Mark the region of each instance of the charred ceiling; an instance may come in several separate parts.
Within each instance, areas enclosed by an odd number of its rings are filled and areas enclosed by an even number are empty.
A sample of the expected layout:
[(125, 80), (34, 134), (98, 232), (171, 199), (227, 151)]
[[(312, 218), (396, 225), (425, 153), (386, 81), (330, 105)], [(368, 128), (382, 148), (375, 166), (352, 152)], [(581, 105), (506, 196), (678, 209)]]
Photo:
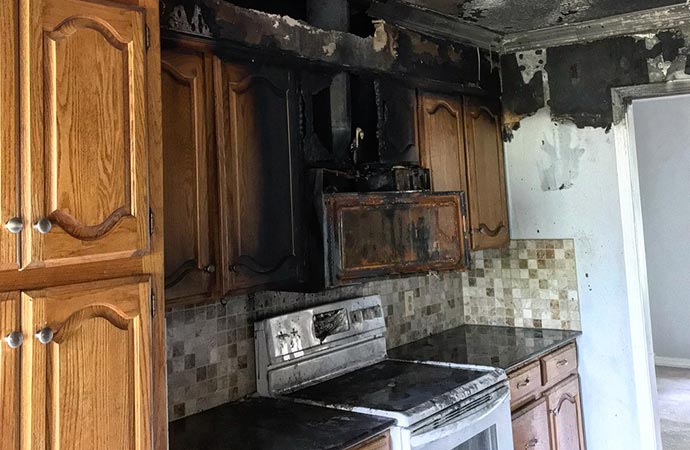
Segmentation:
[(406, 2), (469, 22), (502, 34), (526, 31), (550, 27), (567, 23), (574, 23), (659, 7), (683, 3), (677, 0), (510, 0), (406, 0)]

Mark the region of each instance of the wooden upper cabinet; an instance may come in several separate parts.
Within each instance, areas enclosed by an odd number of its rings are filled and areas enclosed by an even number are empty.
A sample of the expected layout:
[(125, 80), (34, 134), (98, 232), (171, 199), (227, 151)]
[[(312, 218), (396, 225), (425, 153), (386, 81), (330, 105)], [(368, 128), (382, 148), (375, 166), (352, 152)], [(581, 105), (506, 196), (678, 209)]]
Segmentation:
[(21, 328), (19, 313), (19, 292), (0, 293), (0, 405), (0, 437), (0, 450), (19, 450), (20, 390), (20, 357), (21, 347), (16, 347), (21, 344), (20, 334)]
[(23, 349), (23, 378), (26, 382), (22, 414), (32, 432), (23, 434), (22, 448), (26, 450), (151, 450), (151, 321), (149, 280), (142, 278), (129, 278), (52, 288), (22, 293), (22, 318), (24, 330), (41, 337), (27, 336)]
[(300, 278), (303, 264), (300, 254), (299, 229), (300, 219), (299, 204), (301, 177), (299, 162), (295, 85), (292, 72), (281, 68), (218, 62), (216, 69), (216, 89), (222, 96), (218, 103), (217, 122), (220, 132), (219, 149), (220, 203), (223, 222), (223, 243), (224, 255), (225, 291), (238, 291), (263, 286), (292, 283)]
[(466, 146), (467, 150), (468, 194), (472, 249), (478, 250), (505, 246), (510, 239), (505, 177), (504, 156), (500, 115), (478, 100), (466, 97), (464, 101)]
[(214, 220), (217, 216), (215, 183), (214, 144), (213, 124), (214, 120), (212, 84), (212, 58), (196, 53), (187, 53), (180, 51), (163, 51), (162, 56), (162, 86), (164, 171), (166, 301), (172, 301), (183, 298), (207, 297), (213, 293), (218, 284), (216, 281), (218, 277), (216, 254), (216, 228)]
[(17, 106), (18, 87), (17, 83), (18, 63), (18, 2), (10, 1), (4, 3), (0, 9), (0, 190), (0, 246), (0, 271), (18, 269), (17, 247), (19, 238), (18, 229), (15, 224), (21, 224), (21, 216), (18, 203), (18, 185), (17, 174), (19, 166), (18, 117)]
[(547, 398), (550, 420), (551, 442), (551, 450), (585, 450), (579, 383), (577, 375), (573, 375), (553, 389), (547, 394)]
[(422, 165), (431, 171), (432, 189), (437, 192), (462, 191), (467, 192), (467, 172), (465, 158), (465, 145), (463, 123), (463, 107), (462, 102), (453, 98), (427, 93), (420, 93), (418, 101), (419, 113), (420, 157)]
[(28, 0), (26, 35), (27, 52), (23, 55), (20, 75), (22, 90), (22, 145), (23, 149), (22, 196), (25, 225), (23, 235), (23, 267), (56, 266), (129, 257), (146, 253), (149, 247), (147, 181), (146, 122), (146, 61), (145, 14), (142, 8), (115, 3), (72, 0)]

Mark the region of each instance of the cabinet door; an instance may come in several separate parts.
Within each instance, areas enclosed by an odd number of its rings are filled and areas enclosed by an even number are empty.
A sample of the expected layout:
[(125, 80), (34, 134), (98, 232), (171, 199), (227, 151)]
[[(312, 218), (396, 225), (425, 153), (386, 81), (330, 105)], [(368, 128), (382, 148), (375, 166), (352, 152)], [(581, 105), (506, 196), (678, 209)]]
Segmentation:
[(27, 224), (24, 228), (23, 263), (25, 267), (55, 266), (128, 257), (145, 253), (149, 247), (146, 146), (145, 34), (144, 11), (136, 7), (108, 2), (69, 0), (28, 0), (27, 15), (21, 19), (27, 22), (27, 53), (23, 55), (21, 76), (22, 92), (22, 132), (24, 159), (28, 164), (23, 169), (23, 209)]
[(20, 385), (19, 371), (20, 359), (21, 344), (19, 314), (19, 292), (0, 293), (0, 346), (0, 450), (19, 450), (19, 431), (20, 405), (19, 401)]
[(513, 428), (513, 436), (514, 448), (517, 450), (550, 450), (549, 423), (547, 404), (545, 399), (541, 399), (528, 406), (522, 410), (514, 414), (512, 422)]
[(471, 228), (472, 250), (504, 247), (510, 240), (504, 167), (504, 159), (500, 117), (477, 99), (466, 98), (464, 104), (467, 157), (469, 214)]
[(551, 450), (585, 450), (583, 431), (583, 427), (579, 384), (577, 375), (573, 375), (552, 390), (548, 395), (548, 405), (550, 418), (551, 436), (552, 441)]
[(419, 164), (419, 157), (417, 127), (417, 100), (415, 90), (407, 87), (398, 82), (386, 79), (378, 81), (376, 85), (378, 93), (377, 97), (379, 149), (379, 161), (391, 164), (398, 164), (404, 162)]
[(419, 93), (419, 124), (421, 164), (431, 171), (432, 189), (437, 192), (460, 191), (467, 191), (467, 174), (465, 158), (465, 146), (463, 124), (463, 112), (462, 103), (455, 99), (428, 93)]
[(0, 253), (0, 271), (18, 269), (17, 247), (19, 235), (16, 225), (21, 218), (18, 208), (18, 190), (17, 177), (19, 158), (18, 159), (17, 105), (18, 37), (18, 1), (12, 0), (3, 3), (0, 13), (0, 189)]
[(23, 415), (31, 432), (24, 433), (23, 450), (145, 450), (151, 448), (151, 354), (150, 287), (147, 278), (129, 278), (47, 289), (22, 293), (22, 319), (24, 331), (38, 333), (25, 341), (23, 353), (23, 379), (30, 383), (24, 390), (25, 395)]
[(211, 188), (214, 168), (210, 159), (214, 142), (213, 133), (213, 105), (211, 89), (211, 60), (202, 54), (164, 51), (162, 55), (162, 87), (164, 170), (166, 301), (184, 298), (211, 296), (217, 284), (215, 237), (216, 227), (212, 225), (212, 217), (217, 217), (217, 211), (212, 207), (215, 196)]
[(301, 265), (298, 238), (300, 182), (297, 162), (295, 92), (292, 74), (280, 68), (223, 63), (217, 72), (219, 88), (223, 94), (218, 113), (218, 128), (225, 130), (219, 145), (219, 154), (221, 197), (221, 216), (224, 221), (224, 262), (228, 262), (230, 271), (226, 270), (226, 291), (235, 291), (288, 282), (300, 278)]

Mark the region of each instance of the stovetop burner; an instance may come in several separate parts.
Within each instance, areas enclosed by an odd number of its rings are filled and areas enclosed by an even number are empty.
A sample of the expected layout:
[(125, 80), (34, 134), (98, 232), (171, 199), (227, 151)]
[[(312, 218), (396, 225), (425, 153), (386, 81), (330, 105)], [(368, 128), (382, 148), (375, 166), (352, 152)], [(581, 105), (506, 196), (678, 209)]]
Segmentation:
[(289, 397), (322, 404), (337, 405), (343, 407), (359, 407), (403, 413), (437, 398), (442, 395), (475, 381), (485, 375), (486, 371), (472, 370), (394, 360), (386, 360), (378, 363), (298, 391), (289, 395)]

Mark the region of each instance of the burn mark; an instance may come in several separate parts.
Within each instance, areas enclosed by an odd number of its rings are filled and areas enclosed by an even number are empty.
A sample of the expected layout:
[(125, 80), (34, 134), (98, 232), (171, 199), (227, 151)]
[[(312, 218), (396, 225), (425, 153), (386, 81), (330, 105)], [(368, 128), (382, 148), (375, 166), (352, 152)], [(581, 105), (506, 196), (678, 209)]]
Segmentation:
[(681, 32), (671, 30), (648, 35), (617, 37), (586, 43), (546, 49), (545, 70), (549, 84), (545, 86), (539, 76), (534, 76), (528, 83), (530, 69), (520, 58), (520, 54), (504, 55), (501, 60), (503, 80), (505, 116), (515, 121), (532, 114), (545, 105), (550, 105), (553, 119), (573, 121), (578, 127), (592, 126), (609, 129), (613, 121), (611, 98), (611, 88), (665, 81), (685, 77), (687, 62), (685, 39)]

